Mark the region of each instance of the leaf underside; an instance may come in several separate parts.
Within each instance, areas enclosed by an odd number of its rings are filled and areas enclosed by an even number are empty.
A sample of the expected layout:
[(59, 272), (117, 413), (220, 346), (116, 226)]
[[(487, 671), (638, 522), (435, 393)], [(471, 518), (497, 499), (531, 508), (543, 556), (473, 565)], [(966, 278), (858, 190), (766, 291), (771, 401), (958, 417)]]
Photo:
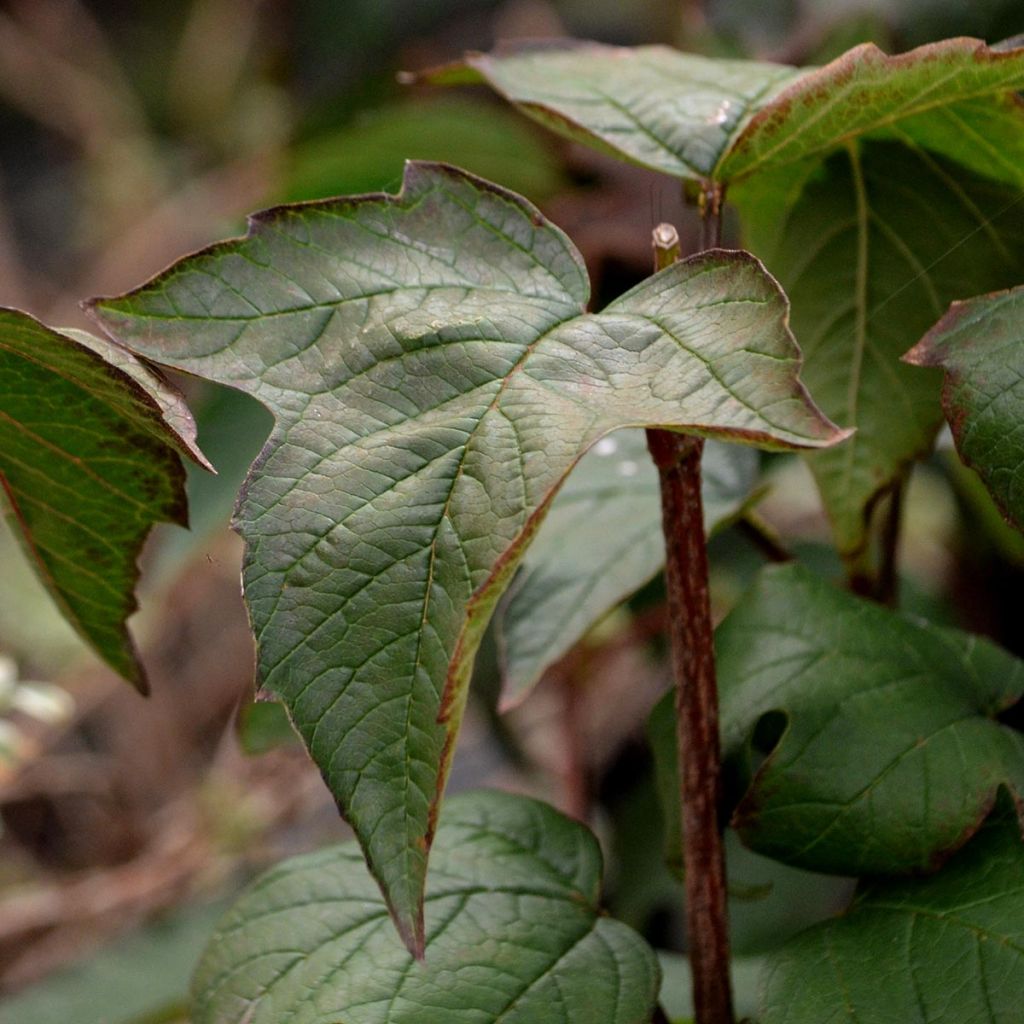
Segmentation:
[(1024, 183), (1024, 104), (1015, 92), (1024, 88), (1024, 49), (991, 49), (979, 40), (953, 39), (889, 57), (870, 44), (856, 47), (824, 67), (802, 71), (777, 65), (700, 58), (661, 47), (622, 48), (587, 44), (519, 45), (467, 57), (461, 70), (445, 69), (426, 77), (436, 81), (483, 81), (554, 130), (664, 173), (723, 183), (739, 207), (748, 245), (779, 276), (793, 303), (795, 331), (805, 351), (807, 382), (827, 415), (858, 432), (852, 444), (810, 460), (842, 553), (855, 557), (868, 543), (867, 521), (876, 498), (903, 476), (912, 461), (930, 452), (939, 419), (936, 379), (908, 372), (897, 360), (953, 300), (1010, 286), (1022, 280), (1020, 216), (1015, 207)]
[(863, 886), (847, 914), (801, 933), (771, 955), (762, 981), (761, 1024), (1012, 1024), (1020, 1019), (1024, 974), (1024, 850), (1018, 822), (1010, 815), (991, 821), (938, 875), (923, 881), (886, 881)]
[(291, 1024), (485, 1024), (492, 1021), (504, 1024), (647, 1024), (659, 987), (659, 970), (653, 953), (637, 933), (600, 913), (601, 852), (591, 833), (543, 804), (526, 798), (493, 792), (455, 796), (445, 804), (431, 862), (425, 963), (416, 962), (388, 926), (388, 910), (353, 843), (283, 862), (257, 881), (222, 921), (200, 962), (193, 985), (195, 1024), (275, 1024), (286, 1019)]
[(260, 682), (281, 698), (360, 841), (410, 948), (423, 946), (421, 903), (432, 824), (449, 766), (475, 651), (491, 612), (560, 483), (589, 446), (619, 426), (660, 425), (772, 447), (821, 446), (843, 436), (814, 409), (796, 378), (800, 358), (786, 327), (786, 301), (758, 262), (745, 254), (717, 252), (671, 266), (595, 315), (584, 313), (589, 288), (580, 256), (566, 237), (522, 199), (449, 167), (410, 163), (401, 193), (281, 208), (254, 217), (248, 238), (220, 244), (183, 261), (133, 294), (97, 302), (93, 310), (108, 331), (148, 358), (246, 390), (271, 409), (277, 423), (242, 492), (235, 521), (246, 542), (244, 586), (257, 639)]
[(1023, 180), (1024, 170), (1016, 157), (1024, 151), (1020, 128), (1021, 105), (1012, 95), (1024, 86), (1024, 49), (992, 49), (980, 40), (960, 38), (927, 45), (890, 57), (871, 44), (860, 44), (822, 68), (800, 69), (772, 63), (706, 58), (660, 46), (630, 48), (568, 41), (503, 45), (491, 54), (468, 54), (463, 63), (423, 74), (422, 79), (440, 84), (484, 83), (560, 134), (614, 151), (619, 156), (672, 176), (732, 183), (778, 168), (820, 158), (860, 137), (891, 137), (896, 128), (922, 146), (1001, 180)]
[[(524, 698), (546, 669), (564, 655), (604, 616), (652, 579), (665, 565), (658, 477), (641, 431), (623, 430), (605, 437), (586, 454), (558, 494), (495, 617), (502, 655), (503, 706), (512, 706)], [(758, 456), (752, 449), (708, 441), (702, 457), (702, 495), (706, 528), (709, 532), (738, 513), (751, 498), (758, 469)]]
[(421, 77), (436, 84), (465, 84), (483, 81), (527, 114), (558, 133), (663, 173), (690, 179), (710, 178), (750, 118), (802, 72), (784, 65), (736, 60), (719, 60), (680, 52), (664, 46), (620, 47), (583, 42), (557, 41), (549, 43), (505, 44), (491, 54), (469, 54), (464, 63), (427, 72)]
[(125, 623), (136, 607), (137, 557), (153, 525), (158, 522), (188, 523), (181, 454), (207, 465), (195, 445), (195, 426), (181, 396), (151, 369), (111, 342), (78, 331), (56, 332), (20, 311), (0, 308), (0, 480), (14, 529), (31, 563), (68, 621), (110, 666), (143, 692), (147, 683)]
[(920, 366), (940, 366), (946, 373), (942, 403), (960, 455), (966, 464), (976, 469), (1009, 520), (1019, 529), (1024, 530), (1024, 289), (1018, 289), (957, 304), (906, 357), (907, 362)]

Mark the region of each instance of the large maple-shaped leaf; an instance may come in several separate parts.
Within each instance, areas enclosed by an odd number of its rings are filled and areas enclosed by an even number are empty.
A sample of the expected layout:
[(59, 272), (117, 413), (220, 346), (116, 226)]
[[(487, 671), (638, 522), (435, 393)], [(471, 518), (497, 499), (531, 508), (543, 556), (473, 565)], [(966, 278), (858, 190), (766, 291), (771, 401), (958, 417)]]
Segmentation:
[[(1024, 807), (1024, 738), (996, 718), (1024, 694), (1024, 663), (982, 638), (916, 621), (842, 591), (798, 566), (768, 568), (717, 630), (723, 755), (734, 760), (733, 784), (742, 792), (732, 820), (746, 844), (768, 856), (810, 870), (849, 875), (928, 871), (969, 838), (992, 808), (999, 786), (1006, 786)], [(651, 731), (663, 793), (669, 793), (675, 769), (671, 703), (665, 700), (655, 709)], [(675, 799), (664, 806), (671, 835), (678, 838), (678, 812)]]
[(243, 581), (258, 641), (260, 681), (282, 698), (363, 846), (410, 946), (422, 947), (421, 895), (435, 815), (464, 704), (473, 656), (493, 608), (560, 483), (586, 449), (609, 431), (627, 425), (655, 424), (772, 446), (824, 445), (842, 435), (814, 409), (796, 378), (799, 356), (786, 326), (786, 302), (773, 281), (748, 254), (716, 252), (675, 265), (638, 286), (597, 315), (584, 313), (589, 289), (581, 259), (569, 240), (523, 199), (451, 168), (410, 163), (398, 197), (380, 195), (279, 209), (254, 217), (249, 237), (213, 247), (174, 266), (138, 292), (99, 302), (95, 311), (106, 328), (149, 358), (247, 390), (271, 409), (277, 424), (241, 495), (236, 522), (247, 542)]
[(1024, 287), (956, 304), (905, 358), (907, 362), (921, 366), (940, 366), (947, 372), (942, 402), (960, 455), (966, 464), (976, 469), (1005, 513), (1018, 528), (1024, 530)]
[(181, 396), (150, 368), (112, 342), (78, 331), (55, 332), (23, 312), (3, 308), (0, 312), (0, 485), (6, 494), (14, 528), (31, 562), (69, 622), (120, 675), (144, 691), (146, 681), (124, 622), (136, 607), (137, 556), (154, 523), (165, 521), (187, 525), (183, 468), (178, 453), (208, 466), (195, 445), (195, 426)]
[[(658, 474), (648, 454), (645, 437), (642, 431), (623, 430), (602, 439), (587, 453), (551, 505), (551, 509), (496, 616), (502, 666), (502, 702), (506, 708), (521, 700), (549, 666), (563, 656), (604, 616), (647, 583), (662, 569), (665, 559)], [(702, 500), (708, 533), (737, 514), (750, 499), (760, 461), (752, 449), (708, 441), (702, 457)]]
[(876, 497), (916, 459), (929, 453), (941, 419), (938, 375), (907, 367), (899, 359), (955, 299), (1012, 285), (1024, 279), (1024, 223), (1018, 210), (1019, 189), (984, 178), (917, 147), (875, 141), (835, 155), (798, 182), (796, 200), (763, 188), (740, 188), (733, 194), (748, 226), (752, 246), (776, 273), (792, 301), (794, 330), (805, 354), (804, 378), (816, 399), (835, 421), (858, 431), (842, 449), (808, 455), (841, 551), (852, 555), (864, 546), (867, 535), (866, 514)]
[[(936, 383), (906, 371), (897, 360), (951, 300), (1016, 284), (1023, 276), (1016, 200), (1024, 183), (1024, 105), (1015, 92), (1024, 88), (1024, 49), (992, 48), (977, 40), (957, 38), (888, 57), (872, 45), (858, 46), (822, 68), (803, 71), (761, 63), (709, 60), (658, 47), (626, 48), (560, 43), (507, 47), (426, 76), (435, 81), (483, 81), (556, 130), (667, 174), (726, 184), (739, 205), (749, 247), (778, 274), (792, 297), (796, 333), (807, 352), (807, 376), (823, 409), (838, 422), (858, 428), (857, 442), (812, 464), (841, 549), (851, 557), (865, 548), (871, 505), (932, 443), (938, 422)], [(883, 161), (874, 141), (899, 143)]]
[(760, 1019), (765, 1024), (1008, 1024), (1021, 1020), (1021, 994), (1024, 988), (1024, 852), (1019, 825), (1011, 816), (990, 822), (937, 876), (923, 881), (884, 881), (863, 886), (846, 914), (801, 933), (770, 956), (763, 980)]
[(286, 861), (258, 880), (228, 914), (212, 938), (195, 976), (193, 1018), (196, 1024), (279, 1024), (322, 1024), (341, 1020), (348, 1024), (538, 1024), (647, 1024), (657, 995), (659, 972), (654, 954), (637, 933), (600, 913), (601, 854), (596, 841), (586, 828), (536, 801), (493, 791), (454, 796), (444, 808), (431, 863), (426, 910), (426, 963), (416, 963), (388, 926), (388, 912), (353, 843)]

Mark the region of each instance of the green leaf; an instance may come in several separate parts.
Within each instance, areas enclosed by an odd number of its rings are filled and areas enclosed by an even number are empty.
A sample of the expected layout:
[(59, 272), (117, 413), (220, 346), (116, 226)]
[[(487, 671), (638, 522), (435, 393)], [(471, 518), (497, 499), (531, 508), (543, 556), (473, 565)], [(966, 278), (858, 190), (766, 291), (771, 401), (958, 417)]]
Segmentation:
[(69, 622), (120, 675), (144, 692), (146, 681), (124, 622), (136, 608), (137, 556), (152, 526), (161, 520), (187, 525), (184, 473), (179, 454), (206, 465), (195, 444), (195, 427), (182, 397), (156, 372), (113, 343), (76, 330), (59, 333), (17, 310), (0, 309), (0, 483), (8, 500), (12, 524), (32, 564)]
[[(1024, 694), (1024, 664), (987, 640), (911, 619), (847, 594), (797, 565), (768, 568), (720, 626), (716, 635), (722, 745), (735, 807), (732, 823), (748, 846), (763, 855), (813, 871), (848, 875), (885, 874), (931, 870), (973, 834), (993, 806), (998, 788), (1004, 784), (1024, 804), (1024, 737), (994, 719)], [(667, 858), (675, 868), (679, 849), (678, 778), (671, 692), (653, 709), (649, 729), (665, 823)]]
[(941, 366), (946, 374), (942, 406), (951, 425), (958, 452), (965, 463), (977, 470), (1000, 507), (1019, 530), (1024, 528), (1024, 346), (1024, 287), (956, 304), (904, 359), (917, 366)]
[(584, 312), (589, 289), (580, 256), (567, 238), (520, 197), (446, 166), (410, 163), (398, 197), (376, 195), (274, 210), (253, 217), (249, 237), (212, 247), (176, 265), (142, 289), (94, 307), (105, 328), (149, 358), (249, 391), (274, 412), (276, 426), (244, 489), (235, 520), (247, 543), (243, 581), (258, 641), (261, 684), (281, 698), (358, 836), (410, 948), (422, 946), (421, 897), (434, 820), (464, 705), (473, 657), (494, 606), (560, 484), (581, 455), (602, 436), (622, 426), (655, 424), (777, 447), (830, 444), (844, 436), (817, 412), (796, 380), (798, 353), (786, 326), (787, 305), (775, 282), (747, 254), (719, 252), (679, 263), (640, 285), (595, 316)]
[[(1017, 284), (1023, 276), (1019, 219), (1008, 216), (1024, 186), (1024, 105), (1015, 91), (1024, 88), (1024, 49), (990, 48), (979, 40), (953, 39), (889, 57), (872, 45), (857, 46), (823, 68), (799, 71), (774, 65), (700, 58), (657, 47), (626, 49), (587, 44), (514, 47), (468, 57), (464, 65), (434, 73), (434, 81), (483, 81), (559, 132), (671, 175), (730, 183), (729, 195), (739, 206), (748, 246), (778, 275), (794, 303), (794, 329), (808, 356), (808, 383), (830, 417), (858, 431), (851, 445), (811, 460), (842, 553), (855, 558), (867, 545), (867, 520), (876, 499), (930, 449), (939, 421), (936, 381), (907, 372), (897, 361), (952, 300)], [(875, 146), (877, 140), (900, 144), (901, 149)]]
[[(627, 429), (604, 438), (583, 458), (555, 500), (496, 616), (502, 652), (503, 704), (507, 707), (519, 702), (537, 682), (544, 670), (569, 651), (600, 619), (655, 576), (665, 564), (658, 475), (648, 455), (644, 434)], [(749, 498), (758, 470), (758, 455), (749, 449), (707, 442), (702, 462), (702, 492), (708, 532), (735, 515)]]
[(824, 410), (840, 425), (858, 428), (849, 442), (833, 452), (808, 455), (842, 553), (852, 555), (867, 542), (867, 516), (876, 497), (916, 459), (929, 453), (941, 419), (938, 376), (904, 366), (899, 358), (936, 320), (952, 300), (1010, 285), (1024, 279), (1024, 225), (1015, 206), (1019, 190), (985, 179), (918, 148), (878, 142), (839, 153), (808, 175), (786, 180), (798, 195), (772, 194), (761, 185), (732, 193), (750, 230), (750, 245), (776, 274), (793, 303), (793, 327), (805, 355), (804, 379)]
[(587, 43), (523, 44), (499, 48), (492, 54), (468, 54), (463, 64), (428, 73), (425, 79), (441, 84), (484, 82), (536, 119), (561, 134), (670, 175), (728, 182), (824, 156), (858, 137), (900, 134), (987, 175), (1018, 183), (1024, 180), (1024, 135), (1020, 128), (1020, 104), (1011, 94), (1024, 86), (1024, 49), (993, 49), (980, 40), (952, 39), (889, 57), (872, 44), (859, 45), (822, 68), (802, 70), (775, 64), (698, 57), (662, 47), (620, 48)]
[(906, 618), (840, 590), (798, 566), (769, 569), (722, 624), (716, 638), (719, 661), (723, 753), (726, 757), (742, 755), (752, 738), (765, 759), (754, 766), (750, 785), (733, 814), (733, 823), (751, 849), (793, 865), (840, 875), (887, 874), (931, 869), (972, 835), (992, 807), (999, 786), (1005, 785), (1024, 800), (1024, 737), (994, 719), (1024, 693), (1024, 664), (987, 640)]
[(343, 1022), (347, 1024), (592, 1024), (647, 1024), (661, 979), (654, 953), (634, 931), (600, 913), (601, 856), (596, 840), (583, 826), (526, 797), (490, 792), (456, 796), (445, 805), (432, 859), (427, 899), (426, 962), (416, 962), (388, 927), (388, 912), (353, 843), (285, 861), (258, 880), (223, 920), (200, 963), (193, 985), (195, 1024), (258, 1024)]
[(803, 932), (771, 956), (762, 984), (761, 1024), (979, 1024), (1009, 1024), (1020, 1019), (1024, 974), (1024, 853), (1019, 826), (1012, 816), (993, 821), (935, 877), (924, 881), (886, 881), (864, 886), (846, 915)]
[[(824, 67), (807, 71), (784, 91), (775, 95), (748, 123), (715, 172), (722, 181), (741, 179), (761, 170), (800, 163), (810, 157), (824, 155), (858, 137), (890, 134), (895, 127), (938, 153), (955, 159), (980, 147), (989, 158), (994, 147), (978, 129), (975, 118), (992, 110), (1004, 115), (1012, 101), (1017, 108), (1015, 153), (1022, 149), (1019, 105), (1009, 95), (1024, 86), (1024, 49), (1002, 50), (990, 48), (981, 40), (959, 38), (926, 45), (902, 54), (889, 57), (872, 44), (859, 45)], [(993, 164), (1010, 166), (1009, 159), (998, 158)], [(1020, 181), (1020, 165), (1011, 172)]]
[(801, 73), (796, 69), (780, 65), (736, 60), (726, 61), (685, 54), (663, 46), (627, 48), (588, 43), (555, 42), (505, 45), (490, 54), (469, 54), (464, 63), (426, 73), (425, 80), (441, 84), (485, 82), (527, 114), (556, 132), (657, 171), (686, 179), (710, 177), (753, 113)]

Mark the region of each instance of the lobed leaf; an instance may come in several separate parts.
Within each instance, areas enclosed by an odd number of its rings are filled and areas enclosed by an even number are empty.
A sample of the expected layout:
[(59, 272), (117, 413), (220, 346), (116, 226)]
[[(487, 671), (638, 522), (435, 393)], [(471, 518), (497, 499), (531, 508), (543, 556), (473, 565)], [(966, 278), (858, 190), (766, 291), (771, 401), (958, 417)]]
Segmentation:
[(144, 692), (145, 676), (124, 623), (137, 606), (133, 592), (139, 575), (135, 559), (155, 522), (187, 523), (182, 454), (210, 468), (196, 446), (194, 423), (182, 397), (155, 371), (112, 342), (78, 331), (55, 332), (21, 311), (0, 308), (0, 485), (7, 496), (13, 526), (31, 563), (70, 623), (110, 666)]
[(589, 290), (581, 258), (567, 238), (519, 197), (449, 167), (410, 163), (401, 193), (281, 208), (253, 217), (249, 237), (212, 247), (179, 263), (137, 292), (96, 302), (93, 312), (110, 332), (147, 357), (249, 391), (273, 412), (277, 424), (242, 493), (235, 522), (247, 542), (243, 581), (258, 642), (260, 682), (281, 698), (358, 836), (410, 948), (423, 948), (421, 900), (434, 817), (448, 771), (476, 647), (496, 602), (567, 472), (594, 442), (618, 427), (655, 425), (775, 447), (830, 445), (844, 436), (814, 408), (797, 380), (798, 352), (787, 329), (785, 298), (757, 261), (745, 254), (716, 251), (672, 266), (594, 315), (583, 312)]
[(1024, 325), (1024, 287), (956, 304), (905, 357), (905, 361), (916, 366), (941, 366), (946, 374), (942, 406), (952, 429), (957, 449), (964, 462), (978, 471), (992, 495), (1013, 524), (1024, 531)]
[(845, 915), (806, 930), (770, 956), (762, 983), (761, 1024), (953, 1024), (1009, 1024), (1020, 1019), (1020, 995), (1024, 988), (1024, 854), (1018, 822), (1009, 817), (991, 821), (938, 875), (924, 881), (884, 881), (864, 886)]
[(529, 114), (559, 132), (667, 174), (725, 184), (740, 207), (748, 246), (778, 274), (793, 301), (795, 330), (808, 355), (808, 380), (827, 414), (858, 432), (850, 446), (810, 459), (842, 552), (853, 558), (867, 542), (867, 521), (876, 498), (901, 478), (909, 464), (930, 450), (939, 421), (936, 382), (906, 372), (896, 360), (952, 300), (1013, 285), (1022, 278), (1019, 218), (1010, 218), (1024, 182), (1024, 48), (989, 47), (979, 40), (961, 38), (928, 45), (891, 57), (869, 44), (856, 47), (822, 68), (800, 70), (752, 62), (716, 61), (657, 47), (625, 48), (566, 43), (504, 47), (429, 76), (434, 81), (485, 81)]
[[(658, 474), (649, 457), (643, 432), (625, 429), (605, 437), (585, 455), (556, 498), (496, 616), (502, 656), (503, 704), (508, 708), (523, 699), (549, 666), (569, 651), (600, 619), (651, 580), (665, 565)], [(739, 513), (751, 498), (759, 458), (752, 450), (708, 441), (702, 458), (702, 492), (707, 532)]]
[(426, 961), (418, 964), (387, 927), (388, 912), (353, 843), (285, 861), (258, 880), (225, 917), (201, 959), (194, 983), (194, 1024), (274, 1024), (285, 1019), (292, 1024), (483, 1024), (500, 1021), (504, 1024), (645, 1024), (650, 1020), (661, 977), (654, 954), (637, 933), (600, 913), (601, 854), (595, 838), (582, 826), (533, 799), (492, 792), (456, 796), (445, 805), (431, 863), (427, 900)]
[[(1002, 785), (1024, 806), (1024, 738), (996, 718), (1024, 694), (1024, 664), (988, 640), (910, 619), (841, 591), (799, 566), (769, 567), (716, 632), (722, 746), (736, 803), (731, 822), (747, 845), (763, 855), (809, 870), (844, 875), (893, 874), (931, 870), (969, 839), (990, 811)], [(649, 728), (666, 824), (666, 856), (674, 865), (679, 847), (678, 788), (671, 693), (654, 708)]]
[(887, 874), (931, 869), (972, 835), (993, 805), (998, 787), (1005, 785), (1024, 802), (1024, 737), (994, 719), (1024, 693), (1024, 664), (987, 640), (906, 618), (840, 590), (798, 566), (768, 569), (721, 626), (716, 641), (720, 655), (722, 740), (726, 757), (740, 754), (765, 716), (781, 716), (778, 739), (765, 754), (732, 818), (746, 844), (764, 854), (801, 867), (838, 874)]

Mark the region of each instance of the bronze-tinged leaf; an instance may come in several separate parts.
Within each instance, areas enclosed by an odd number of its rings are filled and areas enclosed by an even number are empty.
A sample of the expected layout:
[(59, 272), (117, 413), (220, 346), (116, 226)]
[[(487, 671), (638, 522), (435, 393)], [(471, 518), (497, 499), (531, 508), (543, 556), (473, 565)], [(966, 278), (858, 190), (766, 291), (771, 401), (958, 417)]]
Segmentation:
[(145, 539), (156, 522), (188, 523), (181, 454), (210, 469), (195, 443), (195, 427), (183, 398), (152, 368), (110, 341), (78, 331), (55, 332), (24, 312), (0, 308), (0, 485), (5, 493), (14, 531), (34, 568), (70, 623), (110, 666), (143, 692), (146, 681), (125, 623), (136, 607), (137, 558)]
[(844, 437), (811, 403), (797, 379), (800, 357), (788, 329), (786, 299), (758, 262), (747, 254), (717, 251), (677, 264), (638, 286), (596, 315), (585, 313), (588, 285), (581, 258), (569, 240), (524, 199), (448, 166), (411, 163), (399, 196), (375, 195), (281, 208), (255, 216), (249, 235), (190, 256), (134, 293), (97, 302), (93, 311), (109, 332), (146, 357), (248, 391), (271, 409), (277, 423), (243, 490), (235, 522), (246, 541), (244, 587), (259, 645), (259, 681), (282, 700), (361, 842), (407, 943), (418, 952), (423, 944), (422, 896), (428, 853), (476, 650), (493, 608), (563, 480), (588, 447), (618, 427), (655, 425), (770, 447), (823, 446)]

